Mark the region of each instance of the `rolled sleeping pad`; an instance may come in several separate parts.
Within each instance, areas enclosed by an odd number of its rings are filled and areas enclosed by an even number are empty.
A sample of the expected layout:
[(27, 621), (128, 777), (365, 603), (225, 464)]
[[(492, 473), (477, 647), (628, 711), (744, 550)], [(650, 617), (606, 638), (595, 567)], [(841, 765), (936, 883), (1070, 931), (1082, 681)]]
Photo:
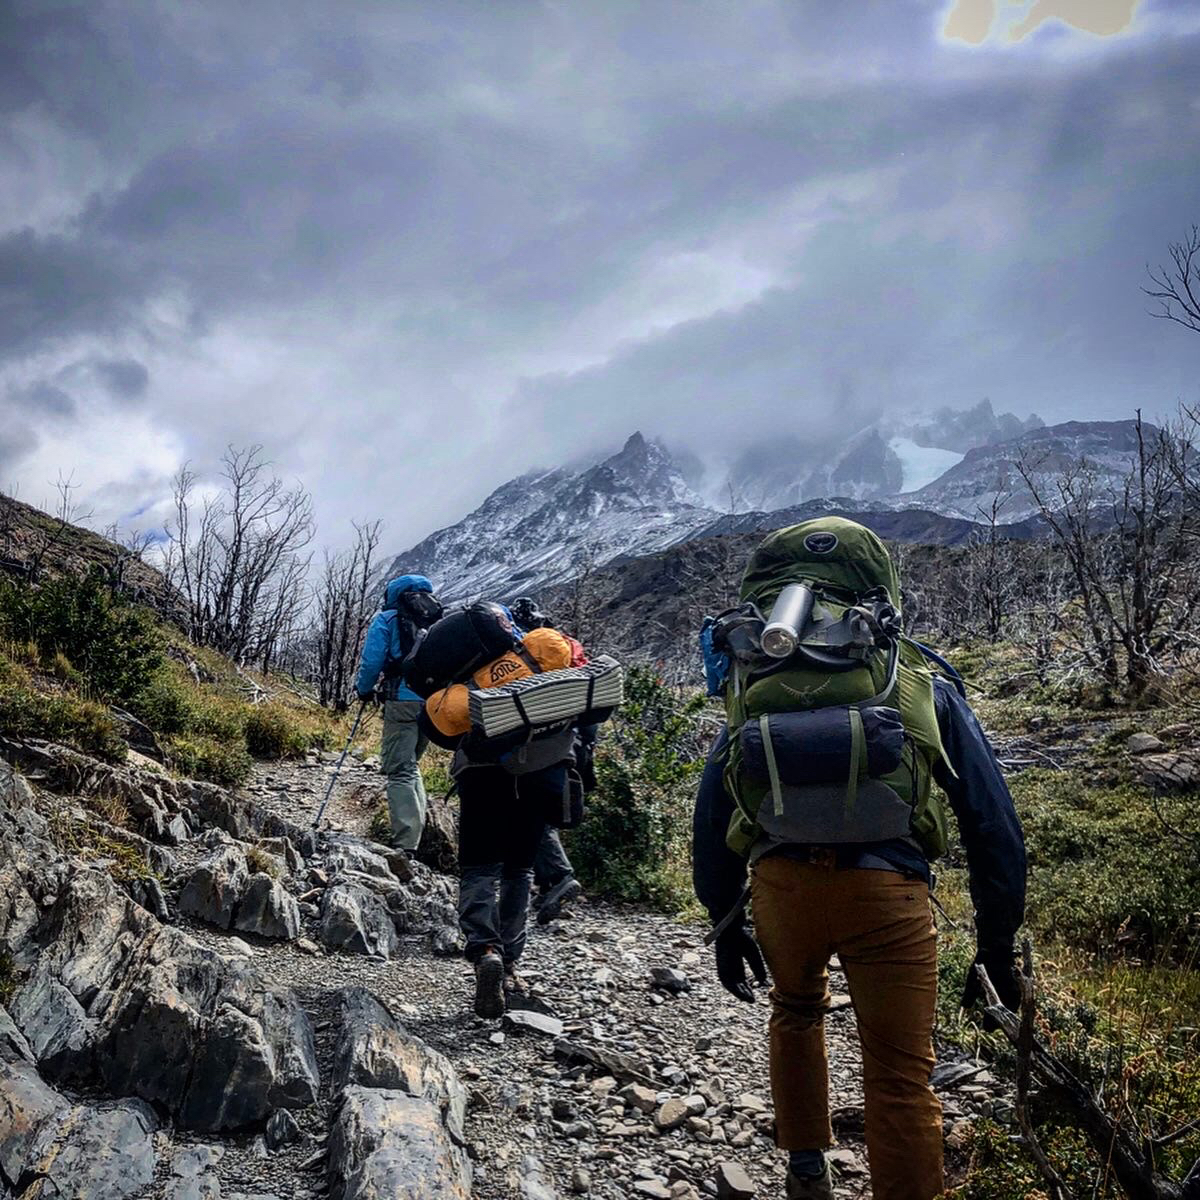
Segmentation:
[(485, 738), (492, 738), (523, 728), (527, 730), (577, 717), (592, 710), (616, 708), (623, 702), (623, 669), (611, 656), (602, 655), (584, 667), (568, 668), (531, 675), (491, 689), (472, 691), (469, 695), (470, 722), (473, 729)]
[[(469, 698), (472, 686), (458, 683), (434, 692), (426, 701), (426, 711), (432, 723), (444, 737), (453, 737), (466, 733), (471, 727)], [(522, 641), (522, 647), (544, 671), (554, 671), (568, 666), (574, 654), (570, 639), (549, 627), (530, 631)], [(470, 684), (479, 689), (495, 688), (536, 674), (531, 665), (518, 653), (509, 651), (477, 670)]]

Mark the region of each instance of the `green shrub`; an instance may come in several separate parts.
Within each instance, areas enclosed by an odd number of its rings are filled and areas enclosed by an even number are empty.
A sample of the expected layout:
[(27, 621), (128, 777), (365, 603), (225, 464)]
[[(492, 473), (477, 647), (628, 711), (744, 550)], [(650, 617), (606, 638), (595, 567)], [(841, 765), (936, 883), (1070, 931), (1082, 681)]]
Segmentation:
[(241, 785), (249, 776), (252, 769), (252, 761), (244, 743), (240, 740), (234, 742), (222, 741), (203, 735), (177, 735), (167, 740), (166, 748), (171, 766), (183, 776), (230, 786)]
[(581, 881), (593, 892), (626, 901), (646, 901), (676, 911), (691, 904), (689, 856), (691, 819), (696, 784), (704, 762), (699, 752), (703, 739), (696, 719), (705, 702), (699, 695), (684, 696), (666, 687), (652, 670), (636, 666), (627, 675), (625, 704), (616, 716), (596, 755), (597, 789), (589, 798), (583, 825), (568, 835), (569, 853)]
[(244, 731), (247, 748), (252, 755), (261, 758), (275, 759), (302, 754), (307, 746), (307, 740), (294, 726), (287, 711), (278, 705), (263, 704), (253, 707), (246, 717)]
[(164, 663), (150, 678), (132, 707), (135, 714), (161, 736), (181, 733), (191, 728), (195, 718), (195, 685), (179, 677), (172, 664)]
[(249, 706), (243, 701), (200, 689), (195, 689), (191, 701), (189, 715), (184, 732), (224, 742), (245, 744), (245, 724)]
[(10, 736), (43, 738), (67, 744), (108, 761), (119, 762), (125, 759), (127, 747), (107, 707), (66, 693), (43, 693), (36, 691), (23, 669), (9, 665), (0, 680), (0, 730)]
[(0, 579), (0, 633), (11, 640), (35, 642), (43, 662), (54, 661), (61, 655), (99, 697), (127, 705), (134, 704), (162, 661), (162, 643), (148, 614), (114, 593), (106, 584), (101, 573), (94, 570), (81, 577), (66, 576), (33, 586)]
[(273, 759), (303, 757), (310, 748), (328, 749), (336, 740), (330, 717), (324, 710), (319, 711), (291, 708), (279, 702), (271, 702), (251, 707), (245, 717), (244, 734), (249, 752), (257, 757)]
[(1033, 928), (1066, 943), (1100, 953), (1118, 952), (1152, 957), (1171, 945), (1200, 912), (1200, 835), (1194, 796), (1180, 801), (1160, 800), (1134, 785), (1099, 786), (1073, 771), (1030, 770), (1012, 779), (1012, 789), (1023, 821), (1030, 862), (1028, 920)]

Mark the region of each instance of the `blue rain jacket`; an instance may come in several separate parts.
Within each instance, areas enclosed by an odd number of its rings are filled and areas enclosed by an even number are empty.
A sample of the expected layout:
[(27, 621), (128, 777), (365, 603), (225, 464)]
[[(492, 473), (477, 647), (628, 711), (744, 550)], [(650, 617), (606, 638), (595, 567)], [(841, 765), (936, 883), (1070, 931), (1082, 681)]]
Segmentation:
[[(434, 591), (430, 580), (422, 575), (404, 575), (389, 581), (386, 587), (383, 609), (375, 615), (368, 629), (364, 643), (355, 688), (360, 699), (368, 698), (376, 687), (384, 670), (392, 664), (403, 660), (412, 646), (412, 627), (410, 622), (400, 619), (397, 610), (400, 596), (407, 591)], [(384, 699), (420, 701), (420, 697), (405, 685), (402, 676), (397, 675), (384, 682)]]

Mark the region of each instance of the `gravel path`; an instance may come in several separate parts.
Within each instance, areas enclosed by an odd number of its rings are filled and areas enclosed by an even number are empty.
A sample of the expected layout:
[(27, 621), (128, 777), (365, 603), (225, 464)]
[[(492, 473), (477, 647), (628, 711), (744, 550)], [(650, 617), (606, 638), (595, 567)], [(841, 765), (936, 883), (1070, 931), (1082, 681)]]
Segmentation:
[[(783, 1195), (783, 1158), (773, 1147), (766, 1055), (766, 998), (748, 1006), (734, 1001), (716, 984), (711, 953), (701, 945), (702, 930), (644, 910), (583, 901), (550, 927), (534, 926), (521, 970), (528, 987), (528, 1006), (562, 1022), (545, 1032), (476, 1018), (470, 1010), (472, 978), (464, 959), (434, 957), (426, 937), (408, 939), (390, 962), (327, 952), (304, 939), (289, 944), (228, 935), (192, 922), (188, 931), (225, 953), (252, 954), (254, 964), (269, 980), (291, 986), (315, 1020), (322, 1076), (327, 1076), (331, 1052), (333, 991), (352, 984), (368, 987), (416, 1034), (449, 1057), (472, 1093), (466, 1132), (475, 1169), (475, 1195), (485, 1200), (537, 1200), (581, 1194), (623, 1200), (628, 1197), (694, 1198), (715, 1194), (719, 1164), (740, 1163), (763, 1198)], [(324, 1087), (320, 1104), (300, 1115), (300, 1140), (269, 1153), (259, 1137), (227, 1140), (218, 1169), (225, 1196), (269, 1194), (283, 1200), (315, 1200), (326, 1195), (323, 1150), (330, 1100)], [(835, 1010), (826, 1023), (836, 1112), (838, 1196), (867, 1196), (857, 1041), (843, 977), (834, 972)], [(331, 763), (313, 762), (262, 769), (247, 791), (256, 802), (307, 825), (328, 781)], [(327, 814), (327, 827), (365, 836), (380, 783), (372, 767), (349, 760)], [(629, 1056), (616, 1071), (571, 1060), (563, 1049), (580, 1043)], [(985, 1086), (977, 1097), (945, 1096), (949, 1127), (990, 1096)], [(655, 967), (682, 972), (683, 991), (651, 985)], [(629, 1090), (633, 1072), (646, 1078)]]

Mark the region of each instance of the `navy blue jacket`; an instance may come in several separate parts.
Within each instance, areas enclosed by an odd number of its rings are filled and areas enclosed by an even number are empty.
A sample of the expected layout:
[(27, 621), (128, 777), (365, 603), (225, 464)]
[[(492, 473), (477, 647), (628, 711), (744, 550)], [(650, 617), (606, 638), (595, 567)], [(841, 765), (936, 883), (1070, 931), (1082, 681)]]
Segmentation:
[[(935, 701), (942, 742), (955, 776), (938, 763), (934, 769), (936, 781), (945, 793), (956, 818), (966, 852), (979, 950), (1009, 951), (1024, 917), (1026, 878), (1025, 846), (1019, 819), (995, 754), (969, 705), (950, 684), (940, 678), (935, 681)], [(696, 895), (716, 923), (737, 904), (746, 884), (747, 860), (729, 849), (724, 838), (734, 811), (722, 781), (727, 730), (722, 731), (711, 749), (699, 787), (693, 821), (693, 878)], [(865, 852), (884, 859), (901, 870), (930, 878), (929, 864), (909, 842), (886, 842), (875, 845), (836, 848), (849, 865)]]

